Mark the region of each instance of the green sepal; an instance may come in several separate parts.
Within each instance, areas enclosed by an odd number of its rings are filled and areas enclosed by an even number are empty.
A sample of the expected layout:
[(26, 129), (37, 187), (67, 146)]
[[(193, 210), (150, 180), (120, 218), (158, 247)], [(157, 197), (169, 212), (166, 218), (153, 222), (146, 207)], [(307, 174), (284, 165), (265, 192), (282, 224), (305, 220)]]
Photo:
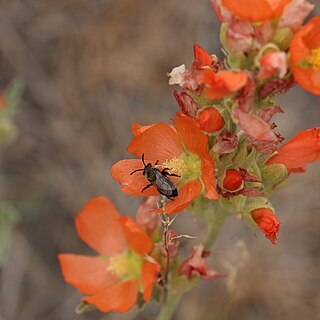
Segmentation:
[(228, 28), (228, 23), (222, 23), (220, 29), (219, 37), (220, 43), (221, 43), (225, 50), (229, 52), (230, 51), (227, 43), (226, 33)]
[(79, 303), (75, 309), (76, 314), (80, 314), (96, 310), (97, 308), (93, 305), (83, 301)]
[(247, 141), (245, 136), (243, 135), (242, 135), (239, 140), (238, 147), (238, 151), (233, 159), (233, 162), (236, 167), (241, 167), (245, 161), (248, 155), (247, 146)]
[(228, 209), (235, 214), (242, 212), (246, 202), (246, 197), (242, 195), (239, 195), (229, 198), (224, 198), (222, 195), (219, 199), (222, 206)]
[(208, 107), (212, 106), (217, 103), (218, 104), (221, 99), (211, 100), (207, 98), (204, 92), (199, 96), (196, 94), (190, 91), (187, 91), (187, 94), (192, 97), (193, 100), (201, 106), (204, 107), (204, 106)]
[(266, 165), (260, 170), (262, 178), (264, 183), (274, 185), (276, 185), (284, 181), (288, 176), (288, 172), (286, 168), (283, 164), (273, 164), (269, 165)]
[(228, 55), (227, 60), (229, 65), (231, 69), (236, 69), (245, 70), (248, 65), (248, 58), (241, 52), (237, 53), (232, 53)]
[(286, 27), (284, 28), (280, 28), (276, 30), (271, 41), (275, 44), (281, 49), (279, 50), (285, 51), (288, 49), (292, 38), (294, 34), (290, 28)]
[(257, 228), (258, 225), (257, 224), (252, 217), (251, 212), (256, 209), (266, 208), (269, 209), (274, 212), (274, 210), (270, 203), (268, 199), (264, 197), (257, 197), (255, 198), (251, 198), (250, 202), (248, 202), (242, 215), (244, 222), (248, 225), (254, 228)]

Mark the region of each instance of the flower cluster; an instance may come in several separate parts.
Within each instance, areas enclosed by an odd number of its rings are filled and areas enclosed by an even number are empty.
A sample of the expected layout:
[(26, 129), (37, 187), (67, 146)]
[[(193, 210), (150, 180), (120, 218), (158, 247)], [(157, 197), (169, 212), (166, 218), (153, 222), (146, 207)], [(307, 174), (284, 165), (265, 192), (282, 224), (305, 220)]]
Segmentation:
[[(293, 173), (304, 172), (308, 164), (320, 160), (320, 128), (314, 128), (302, 131), (286, 143), (272, 120), (273, 116), (284, 111), (275, 103), (275, 96), (288, 90), (297, 83), (310, 92), (320, 95), (320, 17), (315, 17), (303, 26), (304, 21), (314, 6), (306, 0), (237, 0), (211, 0), (214, 11), (221, 23), (220, 37), (226, 58), (222, 61), (196, 44), (194, 48), (194, 57), (190, 70), (183, 64), (168, 72), (169, 84), (176, 86), (173, 93), (180, 110), (171, 123), (156, 123), (145, 126), (136, 123), (132, 125), (133, 138), (128, 147), (128, 152), (136, 158), (121, 160), (112, 166), (111, 175), (120, 185), (122, 191), (130, 195), (146, 197), (139, 208), (136, 223), (130, 217), (120, 217), (108, 199), (99, 197), (90, 201), (76, 219), (77, 231), (84, 242), (100, 253), (99, 257), (88, 257), (66, 254), (59, 256), (65, 279), (85, 295), (83, 300), (105, 312), (113, 310), (121, 312), (129, 310), (136, 302), (139, 293), (145, 302), (149, 301), (154, 286), (161, 289), (166, 300), (169, 288), (181, 289), (181, 277), (187, 284), (195, 278), (214, 279), (224, 275), (209, 268), (205, 259), (209, 254), (210, 238), (192, 249), (185, 261), (179, 257), (179, 239), (188, 235), (179, 235), (172, 229), (173, 215), (185, 210), (206, 219), (208, 226), (218, 224), (220, 219), (231, 213), (239, 217), (250, 226), (261, 231), (272, 243), (276, 243), (280, 223), (268, 196)], [(160, 218), (163, 225), (163, 233), (159, 224)]]

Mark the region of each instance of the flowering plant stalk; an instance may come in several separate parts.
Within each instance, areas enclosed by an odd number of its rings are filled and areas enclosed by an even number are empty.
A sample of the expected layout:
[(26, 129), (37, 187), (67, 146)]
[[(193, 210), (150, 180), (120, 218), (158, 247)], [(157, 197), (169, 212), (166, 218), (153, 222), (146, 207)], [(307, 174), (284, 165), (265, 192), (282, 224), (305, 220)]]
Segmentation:
[[(136, 157), (118, 161), (111, 169), (111, 175), (120, 185), (124, 193), (144, 198), (137, 212), (136, 221), (129, 217), (121, 217), (110, 200), (100, 196), (90, 200), (76, 218), (76, 225), (80, 238), (99, 254), (93, 257), (70, 254), (59, 255), (63, 275), (65, 280), (85, 295), (77, 310), (81, 312), (96, 308), (103, 312), (115, 311), (126, 312), (136, 304), (140, 310), (152, 299), (162, 305), (158, 319), (164, 320), (171, 319), (183, 292), (196, 286), (200, 279), (211, 280), (227, 276), (209, 267), (206, 259), (225, 219), (234, 214), (253, 229), (259, 229), (272, 244), (276, 243), (281, 224), (268, 196), (293, 174), (304, 172), (308, 164), (320, 160), (320, 128), (305, 129), (288, 142), (283, 143), (284, 139), (272, 119), (274, 115), (284, 112), (275, 100), (276, 95), (284, 93), (297, 84), (314, 94), (320, 95), (320, 17), (315, 17), (302, 25), (314, 6), (306, 0), (229, 0), (211, 0), (212, 7), (221, 24), (220, 38), (225, 56), (223, 60), (207, 52), (198, 44), (194, 45), (194, 59), (189, 69), (183, 64), (168, 72), (169, 84), (176, 86), (173, 93), (180, 110), (170, 123), (156, 123), (144, 126), (136, 123), (132, 125), (133, 138), (128, 147), (128, 152)], [(182, 210), (205, 220), (208, 228), (206, 237), (200, 240), (187, 256), (182, 258), (179, 243), (181, 238), (193, 238), (186, 234), (178, 234), (174, 229), (174, 221)]]

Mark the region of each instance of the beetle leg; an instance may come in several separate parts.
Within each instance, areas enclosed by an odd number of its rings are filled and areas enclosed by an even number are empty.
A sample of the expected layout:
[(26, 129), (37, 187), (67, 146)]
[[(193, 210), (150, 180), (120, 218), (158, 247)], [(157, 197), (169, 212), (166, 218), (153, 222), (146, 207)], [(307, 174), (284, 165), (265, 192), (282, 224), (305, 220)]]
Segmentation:
[(180, 177), (182, 176), (176, 174), (172, 174), (168, 173), (167, 175), (171, 176)]
[(142, 192), (148, 188), (154, 185), (152, 184), (148, 184), (148, 185), (144, 187), (141, 191)]
[(176, 174), (172, 174), (168, 172), (169, 169), (168, 168), (164, 168), (161, 172), (162, 174), (166, 176), (169, 176), (182, 177)]

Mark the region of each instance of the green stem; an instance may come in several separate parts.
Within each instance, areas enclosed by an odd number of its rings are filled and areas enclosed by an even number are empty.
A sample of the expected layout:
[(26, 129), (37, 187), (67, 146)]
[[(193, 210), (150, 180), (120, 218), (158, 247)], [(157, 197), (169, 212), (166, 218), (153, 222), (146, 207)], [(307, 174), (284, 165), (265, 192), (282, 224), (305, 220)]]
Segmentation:
[(212, 247), (216, 240), (218, 236), (222, 226), (228, 214), (224, 211), (218, 211), (216, 212), (215, 212), (214, 216), (207, 220), (209, 223), (207, 231), (207, 234), (204, 240), (204, 246), (206, 250), (208, 250)]
[[(216, 211), (213, 215), (211, 211), (207, 218), (208, 223), (208, 228), (206, 237), (204, 241), (204, 245), (206, 250), (210, 249), (212, 247), (227, 216), (227, 213), (223, 211), (221, 212)], [(181, 299), (183, 293), (189, 290), (195, 286), (199, 282), (195, 280), (193, 284), (189, 283), (186, 287), (177, 292), (169, 294), (166, 300), (166, 304), (164, 304), (157, 319), (158, 320), (170, 320), (172, 317)]]
[(178, 293), (171, 294), (169, 295), (166, 303), (161, 310), (161, 311), (157, 319), (158, 320), (170, 320), (174, 313), (180, 301), (183, 292), (176, 292)]

